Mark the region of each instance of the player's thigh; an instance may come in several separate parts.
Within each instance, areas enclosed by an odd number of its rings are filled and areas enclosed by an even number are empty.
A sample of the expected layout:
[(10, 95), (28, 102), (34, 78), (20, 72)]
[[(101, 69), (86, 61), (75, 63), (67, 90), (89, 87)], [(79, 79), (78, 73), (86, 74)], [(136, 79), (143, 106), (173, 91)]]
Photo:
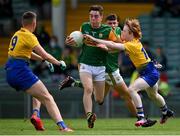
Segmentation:
[(132, 83), (129, 87), (129, 91), (136, 91), (137, 92), (141, 90), (147, 90), (145, 89), (149, 88), (149, 86), (145, 80), (139, 77), (140, 78), (138, 78), (133, 82), (135, 83)]
[(116, 84), (112, 87), (114, 87), (114, 89), (118, 91), (120, 96), (125, 96), (129, 95), (128, 87), (127, 86), (124, 81), (118, 84)]
[(92, 75), (90, 73), (86, 72), (80, 72), (79, 75), (80, 75), (80, 79), (83, 85), (84, 90), (88, 90), (92, 92), (93, 90), (93, 86)]
[(44, 84), (40, 81), (42, 80), (38, 80), (35, 84), (33, 84), (30, 88), (26, 90), (26, 92), (36, 98), (41, 101), (45, 99), (50, 97), (51, 96), (48, 91)]
[(146, 89), (146, 91), (149, 97), (152, 98), (150, 97), (155, 97), (157, 95), (158, 91), (158, 83), (157, 83), (152, 87), (150, 87)]
[(111, 89), (109, 89), (113, 86), (111, 85), (109, 85), (106, 81), (105, 83), (105, 87), (104, 98), (106, 96)]
[(111, 78), (108, 73), (105, 73), (105, 81), (106, 85), (113, 86), (113, 82), (112, 82)]
[(108, 73), (109, 76), (113, 84), (114, 85), (121, 84), (123, 81), (124, 83), (124, 81), (121, 75), (120, 74), (119, 69), (117, 69), (117, 70), (111, 73)]

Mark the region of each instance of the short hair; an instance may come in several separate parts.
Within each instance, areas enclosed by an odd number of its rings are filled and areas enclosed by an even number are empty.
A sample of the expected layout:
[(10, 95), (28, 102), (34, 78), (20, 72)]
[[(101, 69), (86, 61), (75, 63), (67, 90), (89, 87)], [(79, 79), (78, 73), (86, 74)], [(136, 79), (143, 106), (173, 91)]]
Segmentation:
[(92, 5), (91, 7), (90, 5), (89, 12), (94, 11), (99, 11), (100, 15), (103, 15), (103, 7), (100, 5)]
[(29, 11), (25, 12), (24, 12), (22, 16), (22, 23), (23, 25), (27, 25), (32, 24), (33, 20), (36, 19), (37, 16), (35, 12)]
[(109, 20), (113, 21), (111, 20), (115, 20), (119, 21), (119, 17), (115, 14), (109, 14), (105, 19), (105, 21)]
[(142, 35), (142, 34), (139, 21), (136, 19), (126, 19), (125, 24), (126, 25), (127, 25), (130, 31), (131, 32), (132, 32), (135, 38), (140, 39), (141, 39)]

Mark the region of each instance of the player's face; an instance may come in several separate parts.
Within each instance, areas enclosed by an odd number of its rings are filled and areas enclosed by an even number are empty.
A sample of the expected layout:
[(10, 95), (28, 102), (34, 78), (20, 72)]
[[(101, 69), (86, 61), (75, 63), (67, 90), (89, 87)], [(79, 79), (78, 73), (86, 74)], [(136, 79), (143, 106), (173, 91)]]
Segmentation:
[(114, 29), (116, 28), (114, 27), (118, 27), (118, 21), (116, 20), (108, 20), (107, 19), (106, 24), (110, 26)]
[(90, 11), (89, 15), (89, 19), (92, 27), (95, 28), (99, 27), (102, 21), (103, 17), (104, 16), (100, 15), (99, 11), (92, 11), (94, 10)]
[(121, 35), (121, 39), (125, 41), (129, 41), (132, 37), (133, 34), (131, 33), (130, 32), (129, 28), (126, 24), (124, 27)]

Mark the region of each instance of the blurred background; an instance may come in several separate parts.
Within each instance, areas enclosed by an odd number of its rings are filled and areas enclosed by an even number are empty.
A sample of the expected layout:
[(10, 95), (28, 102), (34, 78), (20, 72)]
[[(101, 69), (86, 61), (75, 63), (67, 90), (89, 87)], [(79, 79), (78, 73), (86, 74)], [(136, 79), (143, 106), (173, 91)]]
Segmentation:
[[(175, 111), (176, 116), (180, 117), (180, 102), (180, 37), (180, 0), (98, 0), (28, 0), (0, 0), (0, 118), (23, 118), (30, 117), (32, 107), (31, 102), (31, 97), (21, 92), (17, 93), (14, 89), (10, 88), (6, 82), (4, 66), (7, 59), (7, 54), (10, 38), (21, 26), (21, 15), (26, 11), (30, 10), (36, 12), (38, 16), (38, 25), (35, 33), (44, 49), (56, 58), (65, 60), (68, 67), (65, 71), (60, 71), (56, 68), (54, 73), (50, 73), (46, 66), (44, 64), (37, 62), (31, 62), (31, 66), (34, 72), (45, 84), (55, 99), (60, 109), (63, 116), (69, 118), (79, 118), (84, 117), (84, 112), (82, 98), (83, 90), (79, 88), (68, 88), (61, 91), (58, 90), (58, 83), (64, 79), (68, 74), (75, 78), (79, 78), (77, 67), (77, 57), (81, 49), (77, 48), (72, 48), (64, 45), (64, 40), (72, 31), (79, 30), (81, 23), (88, 21), (88, 14), (89, 6), (93, 4), (101, 4), (104, 8), (104, 17), (112, 12), (119, 16), (120, 27), (122, 27), (125, 18), (135, 17), (139, 19), (141, 24), (143, 37), (142, 42), (150, 57), (160, 62), (164, 66), (161, 70), (160, 87), (159, 91), (165, 98), (170, 108)], [(97, 113), (98, 117), (131, 117), (120, 95), (113, 89), (106, 98), (105, 103), (101, 106), (94, 103), (94, 111)], [(135, 74), (134, 68), (132, 64), (124, 53), (119, 53), (119, 67), (122, 75), (128, 86)], [(159, 110), (147, 97), (145, 93), (141, 93), (141, 95), (144, 105), (145, 110), (149, 116), (159, 116)], [(49, 117), (43, 106), (41, 112), (42, 117)]]

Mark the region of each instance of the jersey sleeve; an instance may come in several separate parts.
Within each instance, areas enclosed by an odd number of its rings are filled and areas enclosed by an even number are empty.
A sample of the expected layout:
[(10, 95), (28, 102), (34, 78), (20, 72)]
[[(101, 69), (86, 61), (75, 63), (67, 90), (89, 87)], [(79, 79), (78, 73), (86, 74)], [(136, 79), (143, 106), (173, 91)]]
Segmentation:
[(112, 29), (109, 34), (108, 40), (115, 41), (119, 40), (117, 38), (117, 37), (113, 31)]
[(40, 44), (37, 38), (34, 34), (32, 34), (29, 39), (29, 40), (26, 41), (28, 42), (27, 45), (28, 47), (33, 48), (38, 45), (40, 45)]

